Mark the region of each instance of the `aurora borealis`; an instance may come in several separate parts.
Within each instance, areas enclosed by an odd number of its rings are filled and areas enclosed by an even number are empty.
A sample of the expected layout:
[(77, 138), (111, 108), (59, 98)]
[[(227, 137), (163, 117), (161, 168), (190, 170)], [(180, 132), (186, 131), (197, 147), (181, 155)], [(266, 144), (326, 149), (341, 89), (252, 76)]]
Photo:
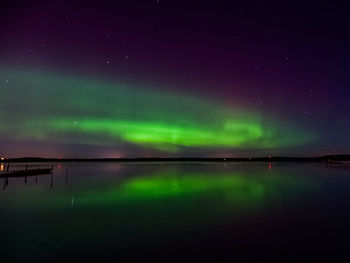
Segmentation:
[[(177, 152), (187, 148), (203, 148), (207, 147), (228, 148), (234, 148), (247, 147), (259, 149), (293, 146), (304, 143), (313, 138), (308, 134), (289, 127), (280, 128), (277, 123), (265, 119), (257, 114), (243, 112), (233, 108), (216, 105), (202, 99), (179, 96), (175, 96), (169, 92), (165, 92), (132, 86), (126, 89), (121, 85), (92, 80), (52, 75), (50, 73), (21, 71), (23, 72), (1, 72), (2, 76), (6, 76), (12, 81), (3, 89), (3, 93), (7, 99), (16, 97), (15, 101), (5, 99), (2, 104), (6, 109), (14, 106), (22, 111), (11, 114), (9, 119), (5, 114), (1, 115), (1, 122), (9, 124), (1, 127), (1, 132), (11, 139), (21, 138), (42, 141), (69, 142), (75, 136), (74, 140), (83, 144), (103, 145), (123, 143), (128, 143), (169, 152)], [(20, 96), (12, 92), (23, 86), (27, 86)], [(68, 98), (59, 94), (69, 94)], [(31, 109), (29, 114), (26, 109)]]
[[(106, 1), (98, 4), (92, 1), (75, 1), (67, 6), (59, 1), (23, 3), (7, 2), (0, 22), (3, 28), (0, 49), (0, 141), (2, 156), (78, 157), (224, 156), (255, 156), (277, 154), (310, 155), (346, 152), (350, 146), (346, 136), (350, 132), (348, 78), (345, 74), (337, 72), (333, 67), (346, 68), (345, 58), (350, 54), (346, 46), (349, 41), (347, 34), (349, 19), (343, 16), (341, 7), (325, 5), (320, 7), (310, 16), (296, 5), (288, 4), (259, 12), (261, 4), (219, 3), (205, 1), (200, 5), (183, 1)], [(332, 25), (318, 23), (319, 32), (315, 30), (317, 22), (322, 22), (326, 15)], [(332, 10), (333, 14), (325, 15), (325, 10)], [(334, 27), (339, 29), (334, 37)]]

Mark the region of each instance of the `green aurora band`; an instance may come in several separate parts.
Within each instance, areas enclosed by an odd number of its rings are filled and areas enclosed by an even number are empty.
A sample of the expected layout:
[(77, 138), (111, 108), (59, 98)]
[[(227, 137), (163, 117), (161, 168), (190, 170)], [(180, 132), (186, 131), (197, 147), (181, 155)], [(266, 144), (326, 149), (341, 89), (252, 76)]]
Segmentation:
[(135, 85), (117, 84), (112, 81), (102, 81), (94, 78), (90, 79), (30, 70), (7, 70), (0, 70), (0, 78), (8, 81), (1, 87), (0, 108), (0, 136), (14, 140), (34, 140), (64, 143), (77, 143), (95, 145), (134, 145), (169, 152), (182, 152), (189, 148), (238, 149), (269, 149), (299, 146), (314, 140), (315, 136), (307, 132), (297, 129), (293, 126), (267, 120), (259, 114), (233, 108), (229, 106), (212, 104), (206, 100), (146, 87), (141, 88)]

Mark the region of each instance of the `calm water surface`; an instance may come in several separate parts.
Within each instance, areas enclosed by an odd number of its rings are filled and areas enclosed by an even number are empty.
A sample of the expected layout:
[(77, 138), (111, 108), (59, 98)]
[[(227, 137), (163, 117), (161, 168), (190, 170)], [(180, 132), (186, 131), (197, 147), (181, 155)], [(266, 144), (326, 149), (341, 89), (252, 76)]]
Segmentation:
[(350, 248), (350, 165), (261, 163), (74, 163), (55, 164), (53, 176), (45, 175), (23, 178), (10, 178), (7, 186), (4, 179), (0, 179), (0, 220), (1, 224), (0, 241), (0, 262), (61, 262), (67, 259), (80, 261), (93, 260), (104, 260), (143, 261), (153, 259), (160, 259), (165, 262), (174, 261), (225, 261), (232, 262), (238, 259), (281, 259), (330, 257), (339, 259), (348, 255)]

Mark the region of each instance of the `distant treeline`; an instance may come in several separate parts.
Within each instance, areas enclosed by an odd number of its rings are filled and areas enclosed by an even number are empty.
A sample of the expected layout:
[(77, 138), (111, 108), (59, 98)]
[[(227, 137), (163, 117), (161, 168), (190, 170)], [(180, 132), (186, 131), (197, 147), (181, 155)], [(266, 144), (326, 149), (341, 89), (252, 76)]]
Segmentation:
[(244, 158), (204, 158), (188, 157), (166, 158), (157, 157), (151, 158), (44, 158), (34, 157), (12, 158), (6, 158), (0, 162), (6, 163), (9, 162), (333, 162), (350, 161), (350, 154), (344, 154), (342, 155), (331, 155), (312, 157), (276, 157), (270, 156), (266, 157)]

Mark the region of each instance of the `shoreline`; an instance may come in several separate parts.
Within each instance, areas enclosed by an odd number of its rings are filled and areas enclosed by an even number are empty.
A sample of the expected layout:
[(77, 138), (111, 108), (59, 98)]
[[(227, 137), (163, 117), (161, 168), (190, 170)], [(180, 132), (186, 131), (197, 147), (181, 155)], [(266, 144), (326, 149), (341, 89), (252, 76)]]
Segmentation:
[(61, 163), (66, 162), (294, 162), (307, 163), (305, 162), (314, 163), (342, 163), (350, 160), (350, 153), (345, 155), (331, 155), (311, 157), (284, 157), (280, 156), (272, 157), (236, 158), (217, 158), (187, 157), (165, 158), (158, 157), (144, 158), (46, 158), (34, 157), (12, 158), (5, 158), (0, 161), (1, 163), (40, 162), (57, 162)]

